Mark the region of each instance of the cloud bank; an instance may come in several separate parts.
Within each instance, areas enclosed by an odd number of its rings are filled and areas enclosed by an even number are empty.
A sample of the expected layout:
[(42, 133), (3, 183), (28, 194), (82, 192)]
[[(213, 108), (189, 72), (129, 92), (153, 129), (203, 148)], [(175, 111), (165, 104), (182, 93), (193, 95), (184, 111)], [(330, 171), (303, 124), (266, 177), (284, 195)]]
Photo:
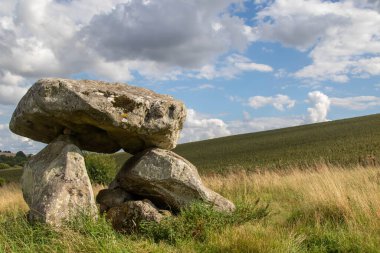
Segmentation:
[(312, 0), (308, 1), (294, 0), (276, 0), (266, 8), (260, 11), (255, 19), (259, 25), (252, 27), (253, 39), (279, 42), (285, 46), (295, 48), (303, 52), (307, 52), (313, 63), (295, 72), (294, 77), (303, 78), (321, 81), (328, 80), (336, 82), (347, 82), (351, 77), (363, 78), (380, 75), (380, 25), (379, 1), (369, 0), (326, 1)]

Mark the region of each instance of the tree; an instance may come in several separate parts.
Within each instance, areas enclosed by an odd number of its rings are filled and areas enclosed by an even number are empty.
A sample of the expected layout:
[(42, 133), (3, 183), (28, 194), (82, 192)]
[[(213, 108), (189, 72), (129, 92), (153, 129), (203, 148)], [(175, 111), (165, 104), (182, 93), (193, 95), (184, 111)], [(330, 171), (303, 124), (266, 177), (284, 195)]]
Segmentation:
[(24, 158), (28, 158), (27, 157), (24, 152), (20, 151), (16, 153), (16, 157)]
[(0, 170), (3, 169), (11, 168), (9, 167), (11, 166), (5, 163), (0, 163)]

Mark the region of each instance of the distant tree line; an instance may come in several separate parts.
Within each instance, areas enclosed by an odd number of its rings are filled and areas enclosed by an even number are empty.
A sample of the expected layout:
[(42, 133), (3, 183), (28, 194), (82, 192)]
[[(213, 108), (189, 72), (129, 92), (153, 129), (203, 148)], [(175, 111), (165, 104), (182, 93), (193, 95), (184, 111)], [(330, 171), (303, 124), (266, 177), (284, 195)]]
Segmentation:
[[(0, 169), (4, 169), (10, 167), (17, 166), (23, 166), (28, 159), (28, 157), (24, 152), (20, 151), (18, 152), (17, 152), (15, 156), (0, 155)], [(10, 153), (12, 152), (8, 152), (2, 151), (4, 153)], [(7, 165), (9, 166), (6, 166)]]

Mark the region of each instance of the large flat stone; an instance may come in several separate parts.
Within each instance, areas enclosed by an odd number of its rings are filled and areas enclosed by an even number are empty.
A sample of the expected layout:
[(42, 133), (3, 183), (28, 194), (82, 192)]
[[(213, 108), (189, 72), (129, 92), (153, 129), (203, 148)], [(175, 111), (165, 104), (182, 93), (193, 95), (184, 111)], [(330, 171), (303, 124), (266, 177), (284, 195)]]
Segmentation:
[(195, 201), (201, 201), (211, 204), (216, 210), (227, 212), (231, 212), (235, 210), (234, 204), (217, 193), (204, 186), (195, 166), (182, 157), (170, 151), (157, 148), (152, 148), (141, 153), (129, 159), (122, 168), (109, 188), (120, 187), (133, 194), (149, 199), (158, 207), (172, 210), (177, 213), (182, 208), (187, 206)]
[(186, 116), (186, 110), (183, 103), (165, 95), (158, 94), (146, 89), (119, 83), (108, 83), (99, 81), (56, 79), (41, 79), (33, 85), (19, 103), (11, 119), (10, 128), (14, 133), (48, 144), (67, 129), (69, 129), (78, 142), (78, 146), (82, 149), (96, 152), (111, 153), (123, 148), (127, 152), (134, 154), (149, 147), (158, 147), (166, 149), (171, 149), (175, 147)]
[(29, 220), (43, 222), (55, 226), (60, 226), (63, 222), (68, 220), (77, 215), (88, 214), (96, 216), (97, 210), (90, 181), (87, 173), (83, 156), (80, 150), (68, 136), (60, 136), (27, 162), (25, 166), (21, 181), (23, 194), (24, 198), (30, 209), (29, 216)]

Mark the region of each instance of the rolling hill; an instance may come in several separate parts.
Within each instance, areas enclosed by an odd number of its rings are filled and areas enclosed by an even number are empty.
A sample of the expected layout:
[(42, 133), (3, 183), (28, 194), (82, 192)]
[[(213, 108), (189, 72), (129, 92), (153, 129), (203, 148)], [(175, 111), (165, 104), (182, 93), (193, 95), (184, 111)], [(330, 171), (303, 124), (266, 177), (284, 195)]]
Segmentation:
[[(225, 172), (242, 169), (249, 170), (266, 169), (271, 170), (297, 167), (304, 168), (320, 162), (329, 163), (333, 165), (348, 166), (360, 164), (365, 165), (373, 165), (380, 164), (380, 114), (307, 125), (253, 133), (237, 135), (177, 145), (174, 151), (196, 165), (201, 174)], [(116, 153), (114, 155), (119, 167), (131, 156), (125, 153)], [(6, 173), (0, 171), (0, 177), (8, 178), (11, 171), (12, 180), (22, 173), (10, 170)]]
[(179, 145), (175, 151), (195, 164), (201, 172), (218, 172), (239, 169), (253, 170), (258, 169), (275, 169), (287, 167), (301, 167), (313, 165), (319, 162), (324, 162), (336, 165), (347, 166), (360, 164), (365, 165), (380, 164), (380, 114), (366, 116), (307, 125), (254, 133), (238, 135)]

